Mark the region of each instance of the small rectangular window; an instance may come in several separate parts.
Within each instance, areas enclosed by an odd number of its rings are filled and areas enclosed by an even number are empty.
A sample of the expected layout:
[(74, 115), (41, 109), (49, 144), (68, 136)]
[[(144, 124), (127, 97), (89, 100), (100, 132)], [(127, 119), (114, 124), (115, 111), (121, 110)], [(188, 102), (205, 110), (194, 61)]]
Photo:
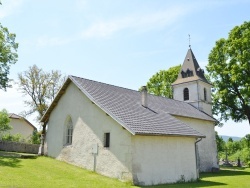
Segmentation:
[(110, 148), (110, 133), (104, 133), (104, 147), (108, 148), (109, 146)]

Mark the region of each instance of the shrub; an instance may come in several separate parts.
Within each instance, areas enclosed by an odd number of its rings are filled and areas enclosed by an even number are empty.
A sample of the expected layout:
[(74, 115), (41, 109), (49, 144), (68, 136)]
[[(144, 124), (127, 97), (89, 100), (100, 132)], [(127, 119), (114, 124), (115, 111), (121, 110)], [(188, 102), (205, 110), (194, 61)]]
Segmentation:
[(247, 162), (248, 167), (250, 167), (250, 161)]
[(7, 141), (20, 142), (22, 137), (20, 134), (11, 135), (10, 133), (6, 133), (8, 134), (4, 134), (2, 137), (2, 140), (5, 141)]

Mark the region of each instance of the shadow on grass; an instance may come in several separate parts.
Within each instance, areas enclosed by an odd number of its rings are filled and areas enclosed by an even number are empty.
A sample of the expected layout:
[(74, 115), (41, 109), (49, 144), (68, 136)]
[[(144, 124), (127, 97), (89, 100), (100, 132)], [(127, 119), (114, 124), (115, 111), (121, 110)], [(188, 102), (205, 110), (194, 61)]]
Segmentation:
[(249, 171), (244, 171), (244, 168), (237, 168), (231, 167), (233, 168), (228, 168), (220, 170), (218, 173), (201, 173), (200, 176), (201, 178), (212, 177), (217, 177), (221, 176), (219, 177), (226, 176), (235, 176), (248, 175), (249, 177), (250, 173)]
[(21, 167), (20, 162), (22, 161), (18, 158), (14, 157), (4, 157), (0, 156), (0, 166), (5, 166), (10, 167), (17, 168)]
[(161, 185), (149, 186), (144, 186), (140, 188), (183, 188), (181, 187), (186, 188), (184, 187), (193, 188), (203, 187), (214, 186), (227, 186), (227, 184), (218, 182), (208, 181), (202, 180), (198, 180), (200, 181), (188, 183), (184, 183), (168, 184)]
[(240, 167), (228, 167), (224, 168), (224, 167), (217, 173), (201, 173), (200, 176), (201, 179), (200, 180), (196, 182), (186, 183), (166, 184), (163, 185), (149, 186), (142, 187), (146, 188), (177, 188), (188, 187), (193, 188), (213, 186), (229, 186), (225, 183), (223, 183), (215, 181), (208, 181), (203, 179), (211, 177), (235, 176), (250, 176), (250, 172), (248, 171), (244, 171), (245, 169), (244, 167), (238, 168)]

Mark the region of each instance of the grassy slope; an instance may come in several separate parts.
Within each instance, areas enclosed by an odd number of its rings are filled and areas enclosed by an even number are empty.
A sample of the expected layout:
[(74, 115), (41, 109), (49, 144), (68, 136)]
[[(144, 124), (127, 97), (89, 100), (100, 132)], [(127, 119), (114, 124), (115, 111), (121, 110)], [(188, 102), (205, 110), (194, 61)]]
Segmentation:
[(91, 188), (102, 187), (106, 188), (113, 187), (129, 187), (126, 183), (121, 182), (117, 180), (98, 175), (98, 174), (70, 165), (60, 161), (45, 157), (39, 157), (35, 159), (5, 158), (0, 156), (0, 187), (23, 187), (27, 188), (32, 187), (61, 187), (86, 187)]
[[(39, 157), (35, 159), (24, 159), (13, 157), (6, 157), (0, 156), (0, 187), (23, 187), (27, 188), (32, 187), (61, 187), (59, 188), (68, 187), (82, 187), (95, 188), (102, 187), (100, 188), (121, 187), (131, 187), (128, 183), (124, 183), (114, 179), (108, 178), (86, 170), (65, 163), (60, 161), (45, 157)], [(185, 187), (208, 187), (212, 186), (213, 188), (220, 187), (239, 187), (243, 188), (246, 187), (250, 187), (250, 169), (236, 168), (227, 168), (215, 174), (207, 173), (202, 174), (200, 181), (195, 183), (182, 184), (166, 185), (154, 186), (150, 186), (150, 188), (154, 187), (157, 188), (174, 187), (178, 188)]]

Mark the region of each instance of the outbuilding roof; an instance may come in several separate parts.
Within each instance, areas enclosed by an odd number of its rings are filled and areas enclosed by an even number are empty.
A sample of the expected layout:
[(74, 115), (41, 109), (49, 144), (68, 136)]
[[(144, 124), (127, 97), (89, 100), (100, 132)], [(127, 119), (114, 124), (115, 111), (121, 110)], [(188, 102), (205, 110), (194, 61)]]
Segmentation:
[(199, 110), (187, 103), (149, 94), (147, 95), (148, 107), (141, 106), (141, 92), (107, 84), (86, 79), (74, 76), (69, 76), (65, 82), (61, 89), (41, 120), (41, 122), (47, 123), (49, 119), (50, 114), (70, 83), (72, 82), (94, 103), (106, 113), (130, 132), (133, 134), (156, 135), (188, 136), (199, 137), (205, 137), (205, 136), (181, 121), (174, 116), (181, 116), (215, 122), (215, 119)]

